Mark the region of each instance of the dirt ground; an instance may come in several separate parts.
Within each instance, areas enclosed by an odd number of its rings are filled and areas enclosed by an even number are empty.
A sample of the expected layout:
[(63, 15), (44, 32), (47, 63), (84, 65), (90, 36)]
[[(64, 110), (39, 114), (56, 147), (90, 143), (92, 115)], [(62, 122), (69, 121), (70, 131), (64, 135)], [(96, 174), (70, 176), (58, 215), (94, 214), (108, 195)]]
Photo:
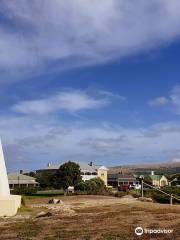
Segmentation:
[[(154, 203), (140, 202), (138, 200), (129, 197), (119, 198), (103, 196), (62, 196), (58, 197), (55, 197), (63, 201), (58, 205), (48, 204), (48, 198), (26, 200), (26, 206), (21, 208), (17, 216), (9, 218), (0, 219), (0, 240), (22, 239), (31, 240), (41, 240), (64, 239), (69, 240), (73, 239), (82, 240), (129, 240), (134, 239), (147, 240), (164, 240), (169, 239), (173, 240), (180, 239), (180, 206), (174, 205), (173, 206)], [(171, 233), (165, 234), (161, 233), (157, 234), (144, 234), (138, 237), (134, 232), (136, 227), (141, 227), (144, 229), (169, 229), (174, 231)], [(41, 212), (45, 213), (49, 212), (51, 216), (43, 217), (37, 217)]]

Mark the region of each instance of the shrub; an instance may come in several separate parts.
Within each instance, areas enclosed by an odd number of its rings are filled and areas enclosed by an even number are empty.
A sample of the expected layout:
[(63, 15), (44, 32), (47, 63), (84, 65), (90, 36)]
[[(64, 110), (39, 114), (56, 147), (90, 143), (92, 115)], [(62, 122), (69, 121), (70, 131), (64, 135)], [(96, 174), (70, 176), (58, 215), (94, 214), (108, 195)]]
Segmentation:
[(126, 195), (127, 195), (127, 193), (123, 191), (119, 191), (115, 193), (114, 196), (117, 197), (122, 197)]
[(75, 190), (78, 191), (86, 191), (87, 190), (87, 186), (86, 182), (82, 181), (80, 182), (76, 185), (75, 186)]
[(84, 182), (82, 181), (76, 185), (75, 186), (75, 190), (78, 191), (83, 191), (88, 193), (86, 194), (104, 194), (106, 191), (106, 187), (104, 183), (104, 181), (99, 178), (94, 178), (89, 180), (88, 180)]
[(21, 201), (21, 205), (24, 206), (26, 205), (25, 199), (22, 195)]
[[(168, 196), (162, 193), (157, 191), (158, 190), (152, 189), (147, 189), (144, 191), (144, 195), (145, 197), (149, 197), (151, 198), (155, 201), (159, 203), (168, 204), (170, 203), (170, 196)], [(168, 188), (164, 188), (163, 191), (167, 192), (168, 194), (172, 194), (174, 193), (174, 189), (170, 187), (166, 187)], [(178, 201), (174, 199), (173, 198), (173, 203), (178, 203)], [(176, 192), (175, 193), (177, 196)]]
[(135, 198), (139, 198), (141, 195), (140, 190), (134, 189), (130, 190), (128, 193), (128, 195), (131, 195)]
[(11, 194), (23, 195), (27, 195), (28, 196), (33, 195), (37, 193), (37, 189), (35, 188), (17, 188), (13, 190), (11, 190)]

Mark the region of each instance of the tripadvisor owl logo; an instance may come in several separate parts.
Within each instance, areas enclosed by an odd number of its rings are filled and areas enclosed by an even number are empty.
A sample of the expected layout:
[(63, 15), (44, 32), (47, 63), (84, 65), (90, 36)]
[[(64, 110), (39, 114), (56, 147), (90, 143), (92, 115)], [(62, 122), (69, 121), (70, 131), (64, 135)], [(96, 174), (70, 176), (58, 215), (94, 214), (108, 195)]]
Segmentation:
[(136, 235), (141, 236), (143, 233), (144, 232), (142, 227), (136, 227), (135, 229), (135, 233)]

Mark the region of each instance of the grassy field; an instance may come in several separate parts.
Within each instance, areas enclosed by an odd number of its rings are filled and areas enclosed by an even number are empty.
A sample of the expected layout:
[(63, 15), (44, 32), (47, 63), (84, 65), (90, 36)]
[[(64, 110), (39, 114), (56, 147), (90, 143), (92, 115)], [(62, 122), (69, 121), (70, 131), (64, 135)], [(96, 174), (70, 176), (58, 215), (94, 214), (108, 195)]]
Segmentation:
[[(130, 240), (134, 239), (149, 240), (156, 240), (160, 239), (164, 240), (169, 239), (173, 240), (180, 239), (180, 206), (161, 205), (154, 203), (142, 203), (132, 198), (118, 198), (103, 196), (62, 196), (58, 197), (64, 202), (56, 207), (47, 204), (49, 198), (31, 199), (26, 199), (26, 206), (21, 208), (17, 216), (13, 218), (5, 219), (0, 219), (0, 239), (4, 240), (19, 239), (25, 240), (36, 239), (40, 240), (65, 239), (69, 240), (73, 239), (86, 240), (91, 239), (104, 240)], [(139, 237), (135, 235), (134, 230), (138, 225), (144, 228), (155, 229), (159, 228), (172, 229), (174, 230), (172, 234), (163, 234), (153, 235), (145, 234)], [(39, 218), (35, 218), (40, 211), (51, 212), (53, 216)]]

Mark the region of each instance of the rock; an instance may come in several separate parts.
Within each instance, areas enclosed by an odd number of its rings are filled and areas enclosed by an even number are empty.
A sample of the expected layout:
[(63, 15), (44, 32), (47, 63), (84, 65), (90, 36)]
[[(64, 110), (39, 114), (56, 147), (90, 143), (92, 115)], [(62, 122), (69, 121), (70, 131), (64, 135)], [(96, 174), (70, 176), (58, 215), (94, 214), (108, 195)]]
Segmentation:
[(64, 203), (60, 200), (58, 199), (51, 199), (51, 201), (50, 199), (48, 203), (51, 204), (57, 204), (62, 203), (60, 204)]
[(43, 212), (38, 213), (36, 217), (37, 218), (45, 217), (49, 217), (53, 215), (51, 212), (47, 212), (41, 211)]
[(144, 197), (139, 197), (138, 200), (145, 202), (152, 202), (154, 201), (150, 198)]

